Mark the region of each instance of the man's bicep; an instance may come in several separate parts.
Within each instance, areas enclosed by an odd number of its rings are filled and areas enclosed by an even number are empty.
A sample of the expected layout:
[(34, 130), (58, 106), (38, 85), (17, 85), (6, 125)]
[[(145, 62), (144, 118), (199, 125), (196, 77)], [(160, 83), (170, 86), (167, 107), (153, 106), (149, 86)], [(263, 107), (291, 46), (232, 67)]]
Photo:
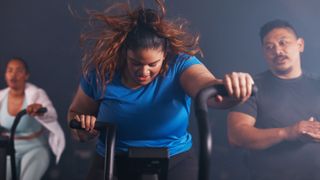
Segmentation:
[(228, 131), (227, 129), (228, 139), (229, 143), (234, 146), (242, 146), (245, 144), (247, 137), (250, 137), (251, 135), (252, 130), (254, 130), (255, 118), (247, 114), (240, 112), (230, 112), (228, 115), (227, 122), (228, 126), (227, 124)]
[(241, 112), (237, 112), (233, 111), (235, 112), (230, 112), (228, 115), (227, 122), (228, 120), (228, 127), (246, 126), (251, 126), (253, 127), (255, 125), (256, 119), (252, 116), (248, 114)]

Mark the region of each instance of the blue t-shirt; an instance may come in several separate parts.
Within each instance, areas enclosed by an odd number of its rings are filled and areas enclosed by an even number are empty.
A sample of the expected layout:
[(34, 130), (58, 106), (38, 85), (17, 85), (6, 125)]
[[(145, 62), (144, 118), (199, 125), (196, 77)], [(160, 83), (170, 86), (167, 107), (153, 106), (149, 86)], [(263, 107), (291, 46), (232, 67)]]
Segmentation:
[[(97, 117), (98, 121), (115, 123), (117, 127), (117, 132), (116, 151), (127, 151), (127, 147), (168, 147), (170, 156), (189, 150), (192, 145), (192, 139), (190, 134), (187, 130), (190, 111), (191, 99), (182, 88), (179, 80), (181, 73), (192, 65), (201, 63), (196, 57), (182, 54), (176, 56), (170, 65), (168, 71), (165, 76), (160, 75), (147, 85), (136, 89), (132, 89), (124, 85), (121, 81), (121, 75), (118, 71), (111, 82), (107, 84), (105, 90), (102, 95), (100, 88), (98, 88), (96, 81), (96, 76), (95, 72), (90, 73), (86, 79), (84, 78), (81, 79), (81, 87), (85, 93), (96, 101), (100, 101), (100, 105)], [(97, 147), (97, 151), (100, 155), (104, 156), (105, 151), (104, 134), (99, 137)]]

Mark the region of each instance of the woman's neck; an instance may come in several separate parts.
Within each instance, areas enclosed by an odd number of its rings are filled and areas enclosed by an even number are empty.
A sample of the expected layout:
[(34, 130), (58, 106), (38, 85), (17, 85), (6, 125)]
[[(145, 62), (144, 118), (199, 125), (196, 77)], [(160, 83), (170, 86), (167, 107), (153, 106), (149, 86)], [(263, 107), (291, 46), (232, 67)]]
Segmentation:
[(21, 109), (23, 105), (25, 93), (24, 94), (24, 89), (10, 89), (8, 95), (8, 105), (7, 103), (8, 109), (8, 113), (12, 116), (16, 116)]
[(24, 97), (24, 89), (10, 89), (9, 92), (9, 96), (16, 98), (23, 97)]
[(137, 89), (141, 87), (143, 85), (140, 85), (136, 83), (134, 83), (131, 79), (130, 81), (130, 76), (128, 72), (127, 73), (126, 69), (121, 77), (121, 80), (122, 84), (123, 84), (127, 87), (133, 89)]

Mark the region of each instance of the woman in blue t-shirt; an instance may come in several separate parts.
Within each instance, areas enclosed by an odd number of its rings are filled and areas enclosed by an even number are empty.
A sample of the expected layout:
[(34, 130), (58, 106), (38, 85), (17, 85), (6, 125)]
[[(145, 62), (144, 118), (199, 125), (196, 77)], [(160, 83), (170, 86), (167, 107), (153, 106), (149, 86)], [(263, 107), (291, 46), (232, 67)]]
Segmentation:
[[(100, 121), (111, 122), (117, 125), (117, 136), (116, 149), (117, 155), (126, 152), (129, 147), (163, 147), (168, 148), (170, 157), (168, 179), (173, 180), (181, 179), (186, 180), (193, 180), (197, 178), (197, 161), (192, 150), (192, 139), (190, 134), (187, 130), (190, 111), (191, 99), (195, 97), (199, 90), (213, 84), (224, 83), (230, 95), (235, 97), (231, 100), (226, 100), (219, 96), (215, 98), (221, 108), (225, 107), (247, 99), (250, 95), (253, 81), (250, 75), (245, 73), (233, 73), (225, 75), (224, 80), (216, 79), (209, 71), (195, 56), (200, 51), (198, 35), (192, 35), (185, 30), (185, 21), (171, 21), (165, 18), (165, 7), (163, 1), (157, 0), (158, 10), (148, 9), (141, 6), (132, 10), (125, 3), (112, 6), (102, 13), (96, 12), (89, 14), (93, 31), (83, 34), (82, 39), (85, 48), (82, 71), (83, 73), (78, 90), (69, 109), (68, 118), (78, 120), (85, 130), (72, 130), (72, 134), (79, 140), (84, 141), (94, 138), (99, 134), (93, 129), (95, 122)], [(87, 178), (96, 180), (103, 170), (103, 157), (105, 152), (104, 137), (100, 136), (96, 148), (96, 153), (92, 167)], [(124, 11), (115, 15), (112, 10)]]

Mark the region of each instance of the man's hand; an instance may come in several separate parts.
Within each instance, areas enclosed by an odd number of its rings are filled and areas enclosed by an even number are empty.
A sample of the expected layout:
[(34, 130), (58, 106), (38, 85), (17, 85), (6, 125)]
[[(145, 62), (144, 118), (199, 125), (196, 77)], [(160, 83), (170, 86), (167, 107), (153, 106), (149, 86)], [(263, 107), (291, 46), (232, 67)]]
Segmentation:
[(298, 139), (305, 140), (310, 140), (314, 142), (320, 142), (320, 122), (315, 120), (312, 116), (308, 120), (304, 120), (300, 121), (293, 125), (286, 128), (285, 127), (286, 139), (289, 140), (294, 140)]

